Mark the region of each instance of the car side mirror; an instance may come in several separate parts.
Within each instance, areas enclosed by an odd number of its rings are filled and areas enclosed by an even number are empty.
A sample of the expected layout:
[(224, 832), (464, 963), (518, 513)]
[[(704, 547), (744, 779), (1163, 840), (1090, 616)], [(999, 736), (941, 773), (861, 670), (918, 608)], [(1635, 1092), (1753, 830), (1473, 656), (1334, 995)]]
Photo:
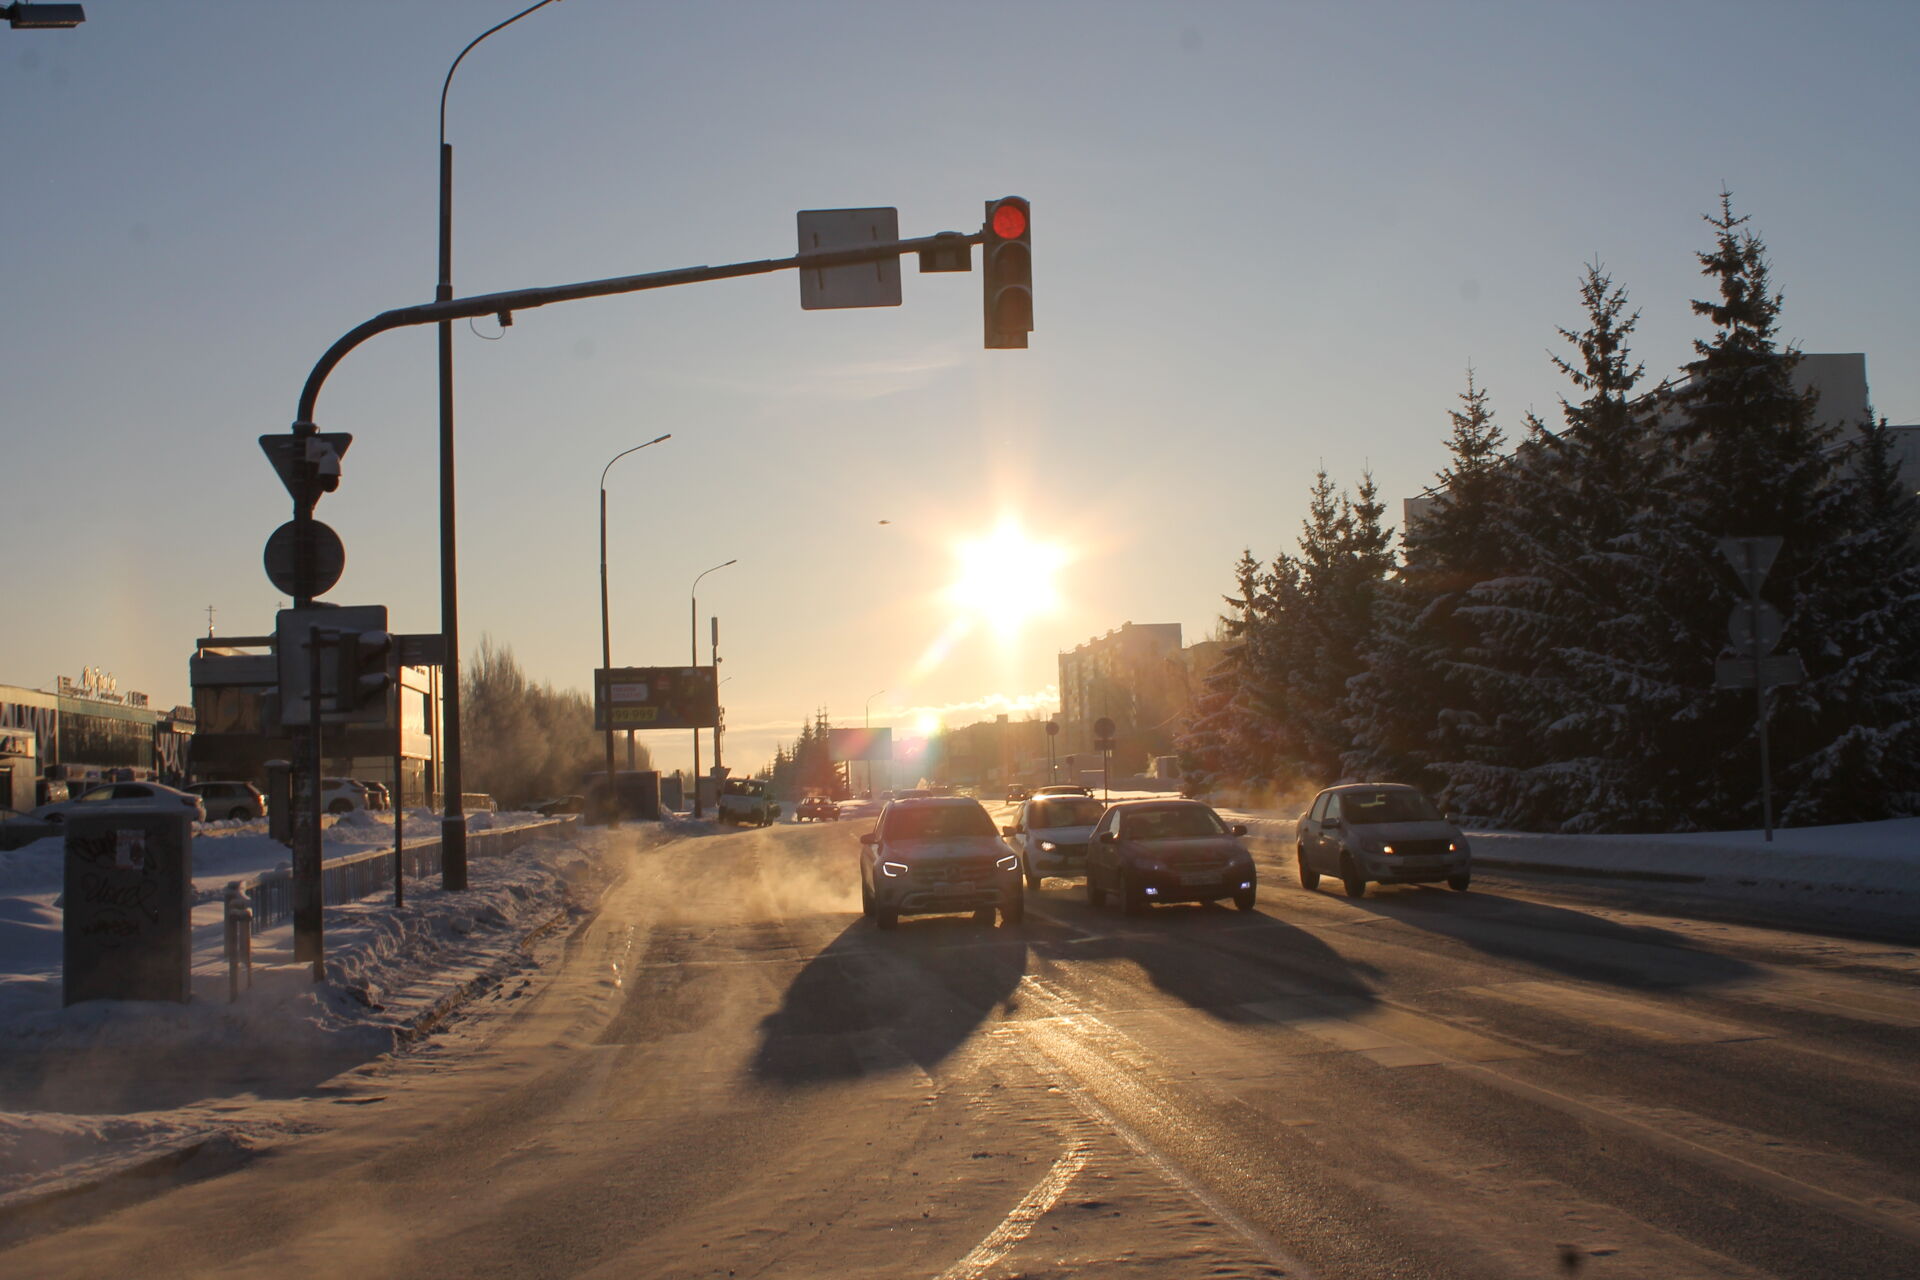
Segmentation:
[(1098, 839), (1104, 843), (1116, 843), (1118, 839), (1117, 831), (1113, 830), (1107, 830), (1099, 834)]
[(1229, 829), (1231, 834), (1237, 837), (1247, 836), (1248, 832), (1248, 828), (1243, 824), (1238, 823), (1230, 825)]
[(860, 835), (859, 840), (862, 845), (872, 845), (877, 843), (877, 834), (873, 832), (868, 832)]
[(1002, 835), (1010, 837), (1016, 835), (1017, 831), (1016, 827), (1009, 825), (1003, 825), (1000, 829)]

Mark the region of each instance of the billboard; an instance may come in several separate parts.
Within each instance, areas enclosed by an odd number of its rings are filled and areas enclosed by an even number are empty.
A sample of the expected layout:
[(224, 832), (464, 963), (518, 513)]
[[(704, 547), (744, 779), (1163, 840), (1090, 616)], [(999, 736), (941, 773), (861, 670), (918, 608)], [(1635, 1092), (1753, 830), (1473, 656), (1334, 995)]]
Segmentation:
[(833, 761), (874, 760), (886, 761), (892, 759), (891, 729), (884, 728), (830, 728), (830, 752)]
[(715, 667), (709, 666), (596, 669), (595, 677), (595, 730), (633, 730), (710, 728), (716, 726), (719, 718)]

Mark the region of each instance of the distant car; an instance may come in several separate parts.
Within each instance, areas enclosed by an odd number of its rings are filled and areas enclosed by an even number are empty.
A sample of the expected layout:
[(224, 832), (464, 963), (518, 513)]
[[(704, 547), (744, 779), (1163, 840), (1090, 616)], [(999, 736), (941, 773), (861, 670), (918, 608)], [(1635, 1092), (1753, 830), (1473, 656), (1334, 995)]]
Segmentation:
[(839, 806), (827, 797), (811, 796), (800, 801), (795, 814), (795, 822), (816, 821), (837, 821), (840, 816)]
[(873, 831), (861, 836), (860, 875), (863, 913), (882, 929), (894, 929), (901, 915), (971, 912), (977, 922), (992, 924), (996, 910), (1003, 924), (1018, 924), (1025, 916), (1018, 857), (1007, 850), (985, 808), (975, 798), (911, 798), (888, 803)]
[(1471, 851), (1466, 836), (1417, 789), (1407, 784), (1346, 784), (1322, 791), (1297, 824), (1296, 858), (1302, 887), (1316, 891), (1322, 874), (1340, 876), (1348, 897), (1363, 897), (1368, 883), (1446, 883), (1452, 890), (1466, 892), (1471, 883)]
[(252, 783), (236, 781), (210, 781), (191, 784), (187, 789), (200, 797), (204, 808), (211, 819), (245, 820), (265, 817), (267, 810), (265, 799), (259, 788)]
[(1090, 789), (1084, 786), (1067, 784), (1058, 784), (1039, 787), (1033, 790), (1032, 795), (1036, 797), (1050, 795), (1076, 795), (1089, 797), (1093, 794)]
[(1117, 897), (1130, 915), (1162, 902), (1208, 902), (1230, 898), (1241, 911), (1253, 910), (1257, 889), (1254, 861), (1240, 838), (1247, 833), (1244, 825), (1227, 825), (1209, 805), (1193, 800), (1140, 800), (1118, 802), (1108, 807), (1094, 827), (1087, 857), (1086, 890), (1091, 905), (1102, 906), (1109, 895)]
[(62, 823), (71, 814), (119, 810), (169, 808), (176, 804), (187, 807), (196, 821), (205, 821), (206, 813), (200, 797), (190, 792), (152, 782), (115, 782), (95, 786), (75, 799), (39, 806), (30, 815), (56, 825)]
[(1082, 876), (1085, 872), (1088, 841), (1105, 807), (1098, 799), (1075, 795), (1041, 795), (1022, 803), (1013, 823), (1001, 828), (1018, 855), (1028, 889), (1038, 889), (1046, 876)]
[(349, 778), (330, 777), (322, 779), (320, 802), (323, 812), (336, 815), (359, 810), (371, 811), (374, 807), (370, 793), (363, 782)]
[(540, 801), (531, 806), (533, 811), (544, 816), (561, 816), (583, 814), (585, 809), (585, 798), (580, 795), (569, 795)]
[(1029, 788), (1021, 785), (1014, 785), (1007, 788), (1006, 803), (1010, 804), (1023, 802), (1030, 798)]

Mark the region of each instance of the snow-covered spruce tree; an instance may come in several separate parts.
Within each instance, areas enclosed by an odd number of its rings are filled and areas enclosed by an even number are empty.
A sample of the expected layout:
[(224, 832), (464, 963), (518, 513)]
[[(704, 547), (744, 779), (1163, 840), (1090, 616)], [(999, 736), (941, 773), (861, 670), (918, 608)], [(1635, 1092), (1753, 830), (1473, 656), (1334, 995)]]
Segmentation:
[(1824, 613), (1815, 652), (1805, 653), (1810, 678), (1804, 690), (1775, 690), (1784, 717), (1805, 716), (1810, 750), (1784, 762), (1777, 778), (1782, 825), (1811, 825), (1920, 814), (1920, 503), (1900, 476), (1886, 420), (1875, 421), (1870, 410), (1847, 446), (1847, 466), (1837, 484), (1844, 494), (1845, 526), (1821, 558), (1820, 592), (1806, 606)]
[(1196, 794), (1213, 793), (1232, 788), (1244, 788), (1253, 777), (1264, 775), (1268, 762), (1261, 758), (1259, 718), (1252, 708), (1255, 676), (1252, 627), (1261, 606), (1263, 567), (1246, 548), (1233, 568), (1237, 594), (1222, 598), (1230, 610), (1220, 618), (1225, 637), (1221, 658), (1211, 671), (1204, 673), (1191, 718), (1175, 743), (1186, 785)]
[(1385, 509), (1370, 473), (1365, 473), (1353, 496), (1338, 494), (1324, 467), (1317, 471), (1297, 556), (1280, 556), (1269, 579), (1270, 615), (1262, 620), (1269, 668), (1271, 738), (1274, 752), (1272, 778), (1283, 789), (1305, 781), (1330, 782), (1342, 776), (1342, 759), (1353, 745), (1346, 686), (1364, 667), (1363, 653), (1372, 636), (1377, 602), (1394, 564), (1390, 530), (1380, 522)]
[(1679, 694), (1661, 659), (1672, 647), (1673, 622), (1661, 610), (1657, 587), (1666, 579), (1673, 540), (1665, 531), (1671, 516), (1663, 494), (1672, 462), (1651, 425), (1651, 404), (1633, 401), (1643, 367), (1631, 358), (1628, 341), (1639, 319), (1599, 262), (1587, 267), (1580, 289), (1586, 328), (1558, 330), (1574, 355), (1551, 357), (1581, 396), (1562, 400), (1563, 429), (1555, 434), (1530, 414), (1528, 437), (1506, 468), (1507, 489), (1491, 532), (1510, 568), (1473, 586), (1458, 612), (1478, 635), (1451, 674), (1472, 684), (1474, 707), (1456, 714), (1453, 758), (1439, 765), (1451, 805), (1503, 825), (1550, 831), (1626, 829), (1661, 824), (1648, 807), (1646, 764), (1649, 745)]
[(1508, 560), (1496, 537), (1497, 517), (1507, 504), (1503, 440), (1486, 392), (1469, 366), (1459, 409), (1450, 411), (1449, 462), (1402, 533), (1403, 565), (1379, 589), (1372, 632), (1363, 648), (1363, 669), (1348, 682), (1347, 705), (1352, 744), (1342, 761), (1346, 777), (1409, 782), (1431, 793), (1443, 787), (1446, 777), (1430, 768), (1436, 761), (1460, 756), (1459, 729), (1476, 721), (1471, 684), (1458, 669), (1477, 636), (1456, 610), (1470, 586), (1499, 574)]
[(1721, 537), (1780, 536), (1784, 544), (1761, 593), (1784, 617), (1783, 651), (1799, 651), (1809, 669), (1806, 683), (1774, 689), (1768, 700), (1779, 813), (1838, 815), (1824, 797), (1804, 788), (1821, 770), (1811, 764), (1854, 726), (1836, 726), (1823, 709), (1828, 700), (1846, 701), (1848, 662), (1864, 655), (1844, 653), (1836, 640), (1858, 586), (1835, 583), (1829, 561), (1855, 530), (1837, 430), (1816, 425), (1814, 397), (1791, 383), (1798, 353), (1777, 341), (1781, 296), (1772, 286), (1765, 246), (1723, 191), (1711, 250), (1697, 255), (1718, 296), (1692, 305), (1715, 326), (1710, 338), (1697, 341), (1687, 380), (1675, 393), (1674, 438), (1684, 453), (1676, 495), (1676, 545), (1662, 596), (1680, 625), (1666, 660), (1684, 692), (1661, 744), (1661, 802), (1693, 827), (1756, 825), (1760, 816), (1755, 700), (1751, 692), (1713, 688), (1714, 659), (1725, 648), (1727, 615), (1745, 593), (1715, 549)]

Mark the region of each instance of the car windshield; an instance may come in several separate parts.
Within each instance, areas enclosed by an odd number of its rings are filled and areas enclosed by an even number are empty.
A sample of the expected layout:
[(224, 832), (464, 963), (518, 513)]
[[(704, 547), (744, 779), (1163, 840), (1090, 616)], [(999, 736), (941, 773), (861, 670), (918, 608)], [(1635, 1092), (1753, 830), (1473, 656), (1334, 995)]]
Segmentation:
[(1099, 801), (1087, 798), (1062, 798), (1037, 803), (1032, 806), (1029, 826), (1038, 829), (1090, 825), (1098, 821), (1104, 807)]
[(1406, 789), (1384, 789), (1377, 791), (1346, 792), (1341, 794), (1342, 814), (1348, 822), (1357, 825), (1444, 820), (1422, 793)]
[(894, 840), (935, 839), (983, 835), (990, 837), (997, 835), (997, 830), (990, 816), (977, 804), (944, 804), (898, 809), (889, 815), (886, 824), (886, 839)]
[(1226, 834), (1226, 827), (1210, 809), (1197, 805), (1147, 809), (1124, 814), (1121, 824), (1121, 834), (1128, 840), (1150, 840), (1205, 837)]

